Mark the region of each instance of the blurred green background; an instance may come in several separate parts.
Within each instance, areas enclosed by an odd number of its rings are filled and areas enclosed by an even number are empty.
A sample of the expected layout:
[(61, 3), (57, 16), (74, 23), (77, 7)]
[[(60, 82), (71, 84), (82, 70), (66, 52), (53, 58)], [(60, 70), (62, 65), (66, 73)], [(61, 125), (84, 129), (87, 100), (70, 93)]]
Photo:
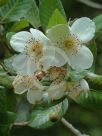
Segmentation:
[[(77, 128), (82, 132), (85, 133), (90, 134), (90, 136), (102, 136), (102, 111), (97, 111), (84, 109), (84, 108), (76, 104), (77, 103), (70, 102), (69, 107), (69, 109), (66, 115), (65, 116), (66, 119), (70, 122)], [(13, 128), (12, 133), (11, 131), (11, 136), (48, 136), (73, 136), (73, 134), (60, 123), (58, 124), (56, 126), (56, 123), (53, 127), (46, 129), (48, 130), (35, 130), (28, 127), (18, 128)], [(81, 3), (76, 0), (62, 0), (63, 4), (67, 17), (72, 19), (85, 16), (92, 18), (101, 13), (102, 13), (102, 10), (99, 10), (85, 5)], [(101, 35), (99, 39), (96, 38), (98, 50), (97, 62), (96, 67), (96, 73), (102, 75), (102, 37)], [(102, 0), (95, 0), (99, 3), (102, 4)]]

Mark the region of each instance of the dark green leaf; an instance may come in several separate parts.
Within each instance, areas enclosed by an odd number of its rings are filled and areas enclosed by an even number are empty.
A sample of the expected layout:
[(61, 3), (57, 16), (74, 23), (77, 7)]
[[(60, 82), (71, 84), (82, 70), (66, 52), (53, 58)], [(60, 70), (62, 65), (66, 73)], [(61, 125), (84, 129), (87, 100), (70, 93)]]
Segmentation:
[(5, 88), (1, 86), (0, 87), (0, 114), (2, 111), (2, 113), (6, 111), (6, 99)]
[(53, 13), (57, 8), (65, 18), (66, 18), (64, 10), (60, 0), (40, 0), (40, 16), (41, 24), (44, 30), (46, 30), (47, 27), (50, 19)]
[(7, 71), (6, 73), (2, 67), (0, 67), (0, 85), (6, 87), (6, 88), (11, 89), (12, 87), (12, 83), (13, 79), (9, 76), (7, 75)]
[(16, 101), (15, 94), (14, 96), (13, 90), (9, 90), (1, 86), (0, 87), (0, 112), (11, 111), (15, 111)]
[(6, 4), (9, 0), (0, 0), (0, 7)]
[(1, 75), (0, 78), (0, 85), (5, 87), (9, 89), (13, 88), (12, 87), (12, 80), (13, 82), (12, 78), (6, 75)]
[(48, 108), (44, 107), (35, 109), (32, 113), (31, 118), (30, 116), (29, 126), (34, 128), (37, 129), (43, 129), (53, 125), (54, 123), (60, 119), (61, 119), (61, 118), (66, 112), (68, 108), (68, 101), (66, 98), (64, 101), (54, 106), (48, 107), (50, 108), (46, 107)]
[(0, 136), (8, 136), (9, 134), (9, 130), (10, 132), (11, 127), (14, 122), (16, 118), (16, 114), (12, 112), (8, 112), (1, 114), (0, 112)]
[(0, 136), (7, 136), (11, 127), (12, 123), (15, 121), (16, 117), (15, 113), (14, 113), (10, 111), (14, 111), (16, 103), (15, 104), (16, 100), (15, 102), (15, 97), (12, 91), (11, 93), (9, 89), (9, 91), (3, 87), (0, 87)]

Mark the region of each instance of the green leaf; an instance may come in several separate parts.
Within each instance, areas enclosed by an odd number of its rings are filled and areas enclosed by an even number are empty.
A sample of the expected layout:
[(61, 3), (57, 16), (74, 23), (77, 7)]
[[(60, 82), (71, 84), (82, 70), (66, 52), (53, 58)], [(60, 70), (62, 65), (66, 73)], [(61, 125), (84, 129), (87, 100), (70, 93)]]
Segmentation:
[(5, 88), (1, 86), (0, 87), (0, 114), (2, 111), (2, 113), (6, 111), (6, 101)]
[(76, 102), (82, 106), (89, 109), (100, 110), (102, 110), (102, 93), (94, 90), (91, 90), (89, 91), (87, 97), (86, 95), (82, 93), (80, 96), (75, 99)]
[(0, 76), (5, 76), (6, 74), (6, 72), (2, 69), (4, 68), (0, 67)]
[(1, 6), (0, 13), (1, 18), (2, 16), (1, 22), (4, 21), (8, 22), (17, 21), (21, 18), (25, 16), (30, 9), (32, 4), (32, 2), (28, 0), (9, 0), (9, 2), (5, 5), (2, 7)]
[(60, 24), (67, 24), (67, 21), (64, 17), (57, 8), (53, 13), (53, 14), (49, 21), (47, 29), (51, 28), (53, 26)]
[(8, 42), (9, 44), (10, 42), (11, 37), (16, 33), (14, 32), (9, 32), (6, 34), (6, 38)]
[(97, 90), (102, 91), (102, 76), (94, 74), (95, 73), (88, 73), (86, 77), (85, 78), (88, 82), (90, 86), (91, 89), (93, 89)]
[(0, 86), (0, 134), (1, 136), (5, 136), (9, 134), (8, 133), (10, 129), (13, 122), (15, 121), (16, 117), (15, 113), (14, 113), (10, 111), (14, 111), (16, 105), (15, 100), (15, 98), (13, 92), (10, 92), (11, 90), (8, 91), (6, 88)]
[(92, 20), (95, 22), (96, 28), (96, 32), (98, 32), (102, 30), (102, 14), (101, 14), (97, 16)]
[(14, 32), (20, 31), (20, 30), (25, 28), (29, 26), (29, 24), (27, 20), (25, 19), (21, 19), (21, 20), (15, 23), (14, 24), (9, 30), (9, 31)]
[(9, 76), (7, 74), (0, 66), (0, 85), (6, 87), (8, 89), (12, 89), (12, 83), (13, 79)]
[(14, 96), (13, 90), (9, 90), (4, 87), (0, 86), (0, 112), (11, 111), (15, 111), (16, 101), (15, 94)]
[(92, 67), (91, 66), (90, 71), (95, 72), (96, 61), (97, 55), (97, 47), (95, 41), (92, 41), (89, 46), (88, 46), (91, 51), (92, 52), (94, 57), (94, 61)]
[(9, 134), (9, 130), (10, 132), (11, 127), (13, 124), (16, 118), (16, 114), (12, 112), (7, 112), (4, 114), (5, 113), (1, 114), (0, 115), (0, 136), (8, 136)]
[(12, 87), (12, 80), (13, 82), (12, 78), (6, 75), (0, 75), (0, 85), (5, 87), (9, 89), (13, 88)]
[(41, 24), (44, 30), (46, 30), (47, 27), (50, 19), (53, 13), (57, 8), (65, 18), (66, 19), (65, 13), (62, 5), (60, 0), (40, 0), (40, 16)]
[(37, 129), (42, 129), (46, 128), (55, 124), (55, 122), (59, 120), (66, 112), (68, 108), (68, 101), (66, 98), (64, 101), (54, 106), (48, 107), (44, 107), (35, 109), (32, 113), (30, 118), (29, 125), (29, 126), (34, 128)]
[(27, 13), (25, 17), (26, 17), (28, 21), (33, 27), (38, 28), (40, 25), (40, 19), (39, 14), (39, 10), (36, 4), (35, 0), (30, 0), (32, 1), (32, 5), (31, 8)]

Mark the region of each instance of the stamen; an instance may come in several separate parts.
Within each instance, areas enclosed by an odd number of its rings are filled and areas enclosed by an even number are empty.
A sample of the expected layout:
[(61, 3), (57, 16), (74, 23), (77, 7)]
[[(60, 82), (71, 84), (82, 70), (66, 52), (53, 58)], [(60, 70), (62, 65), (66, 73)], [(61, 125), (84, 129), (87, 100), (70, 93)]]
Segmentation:
[(76, 54), (80, 48), (81, 44), (81, 40), (80, 42), (79, 39), (74, 35), (69, 35), (64, 42), (64, 50), (69, 53), (70, 52), (72, 54)]
[(27, 53), (27, 55), (34, 57), (41, 57), (43, 48), (43, 44), (39, 41), (36, 40), (32, 38), (28, 41), (27, 41), (26, 45), (26, 49), (25, 49)]

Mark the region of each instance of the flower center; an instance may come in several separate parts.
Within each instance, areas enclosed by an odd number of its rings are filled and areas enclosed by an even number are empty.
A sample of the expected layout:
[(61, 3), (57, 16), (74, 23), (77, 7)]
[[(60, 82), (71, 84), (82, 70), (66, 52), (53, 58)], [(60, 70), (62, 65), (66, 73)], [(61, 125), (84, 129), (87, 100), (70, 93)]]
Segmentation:
[(62, 79), (66, 76), (67, 72), (67, 70), (66, 69), (62, 67), (58, 67), (54, 66), (55, 67), (50, 67), (52, 68), (48, 69), (48, 74), (50, 78), (51, 81), (58, 79)]
[(72, 36), (68, 36), (66, 40), (64, 42), (64, 47), (65, 51), (72, 53), (72, 54), (75, 53), (79, 50), (81, 43), (77, 38), (78, 37)]
[(27, 53), (30, 57), (31, 56), (36, 57), (34, 56), (39, 57), (42, 55), (43, 48), (43, 44), (39, 41), (35, 41), (33, 38), (32, 40), (28, 42), (27, 47), (26, 45)]

